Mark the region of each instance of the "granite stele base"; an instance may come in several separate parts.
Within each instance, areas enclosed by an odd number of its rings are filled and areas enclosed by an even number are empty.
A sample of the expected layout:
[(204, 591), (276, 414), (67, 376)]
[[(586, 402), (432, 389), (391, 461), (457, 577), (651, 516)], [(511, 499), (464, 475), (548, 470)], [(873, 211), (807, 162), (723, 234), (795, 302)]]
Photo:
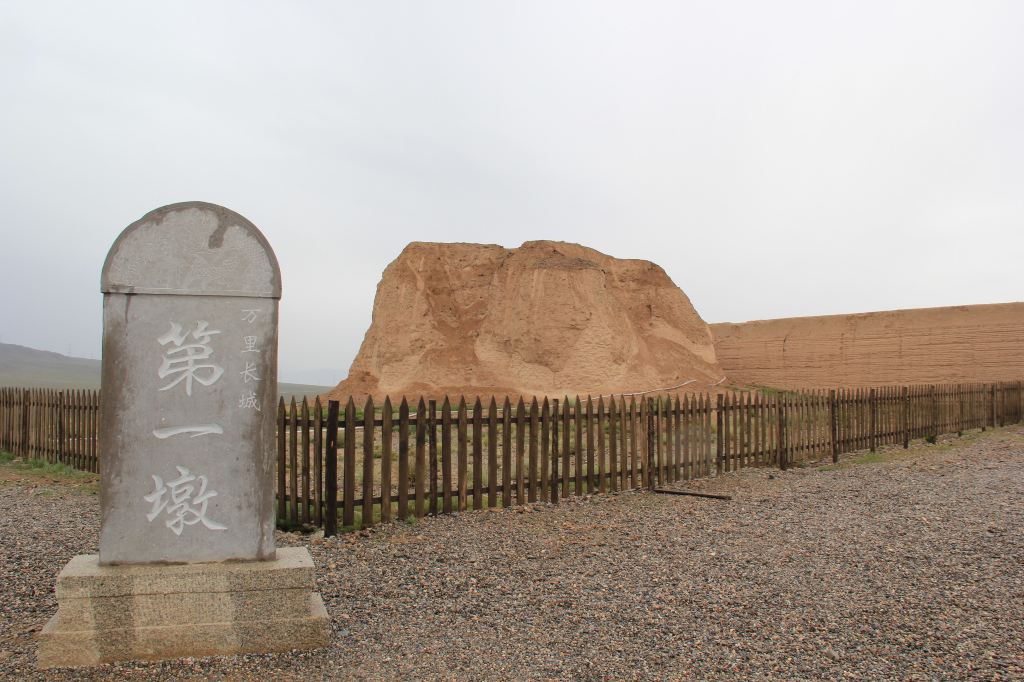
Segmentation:
[(76, 555), (59, 574), (56, 586), (58, 611), (39, 634), (38, 668), (89, 666), (121, 660), (148, 660), (320, 648), (329, 642), (329, 619), (320, 596), (314, 592), (314, 565), (306, 548), (277, 548), (275, 560), (168, 565), (151, 564), (100, 566), (97, 555)]

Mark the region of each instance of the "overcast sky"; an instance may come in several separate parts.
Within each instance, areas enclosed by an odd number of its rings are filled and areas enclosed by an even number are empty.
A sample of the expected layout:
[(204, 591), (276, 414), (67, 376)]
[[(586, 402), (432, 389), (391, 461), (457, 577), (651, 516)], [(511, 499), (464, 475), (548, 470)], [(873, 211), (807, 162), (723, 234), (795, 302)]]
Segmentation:
[(0, 270), (7, 287), (0, 299), (0, 341), (99, 358), (101, 331), (100, 265), (122, 228), (156, 207), (189, 199), (220, 203), (246, 216), (265, 232), (282, 265), (281, 378), (331, 384), (345, 375), (369, 323), (374, 291), (384, 268), (410, 240), (483, 242), (514, 246), (532, 238), (579, 242), (618, 257), (647, 258), (663, 266), (708, 322), (1022, 300), (1024, 240), (1024, 2), (594, 2), (87, 2), (5, 1), (0, 4)]

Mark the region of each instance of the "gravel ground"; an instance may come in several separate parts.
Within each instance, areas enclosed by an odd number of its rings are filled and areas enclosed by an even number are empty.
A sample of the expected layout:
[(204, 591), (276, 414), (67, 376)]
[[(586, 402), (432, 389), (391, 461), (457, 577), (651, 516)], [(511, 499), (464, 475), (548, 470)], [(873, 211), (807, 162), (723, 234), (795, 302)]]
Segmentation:
[[(308, 544), (318, 567), (318, 587), (333, 618), (334, 644), (322, 651), (104, 666), (90, 671), (48, 671), (46, 679), (257, 678), (423, 678), (1024, 679), (1024, 428), (1014, 427), (881, 454), (882, 462), (856, 462), (852, 455), (839, 467), (808, 467), (782, 472), (760, 469), (689, 484), (689, 488), (733, 494), (732, 502), (632, 492), (563, 504), (437, 518), (332, 540), (280, 533), (280, 545)], [(5, 482), (0, 500), (0, 577), (3, 593), (0, 674), (34, 679), (34, 634), (57, 609), (52, 593), (55, 574), (73, 554), (96, 551), (98, 520), (97, 498), (59, 483)]]

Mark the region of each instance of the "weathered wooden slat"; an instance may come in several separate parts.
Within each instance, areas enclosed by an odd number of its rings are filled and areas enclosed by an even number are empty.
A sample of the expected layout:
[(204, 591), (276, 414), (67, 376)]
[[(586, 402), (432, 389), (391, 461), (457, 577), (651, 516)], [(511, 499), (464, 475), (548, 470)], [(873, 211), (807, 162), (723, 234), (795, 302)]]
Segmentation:
[(648, 399), (641, 398), (639, 402), (639, 412), (638, 439), (641, 449), (640, 457), (642, 470), (641, 477), (641, 487), (646, 488), (651, 488), (653, 483), (652, 468), (653, 453), (651, 446), (651, 428), (649, 411), (650, 407)]
[(350, 397), (345, 409), (344, 438), (343, 484), (343, 510), (342, 517), (343, 526), (350, 527), (354, 525), (355, 484), (356, 464), (355, 450), (356, 440), (356, 409), (354, 400)]
[(483, 508), (483, 421), (481, 400), (477, 396), (473, 408), (472, 428), (473, 434), (473, 508), (478, 510)]
[(364, 406), (363, 435), (362, 493), (363, 500), (361, 515), (361, 528), (367, 528), (373, 525), (374, 521), (373, 507), (374, 493), (374, 454), (375, 430), (373, 422), (375, 411), (375, 407), (372, 397), (368, 397)]
[(300, 417), (302, 426), (300, 464), (302, 470), (301, 495), (301, 519), (304, 524), (311, 524), (311, 502), (310, 497), (312, 481), (311, 473), (310, 430), (307, 425), (309, 418), (309, 405), (307, 399), (303, 397), (300, 407)]
[(575, 482), (574, 491), (576, 496), (582, 496), (584, 488), (584, 441), (583, 432), (584, 412), (585, 408), (578, 394), (575, 399), (573, 414), (575, 421), (575, 438), (573, 454), (573, 458)]
[(442, 496), (442, 513), (451, 514), (453, 510), (452, 501), (452, 472), (451, 431), (452, 423), (451, 408), (449, 399), (446, 395), (442, 405), (441, 422), (441, 466)]
[(516, 497), (516, 505), (522, 505), (527, 502), (525, 484), (526, 474), (525, 470), (527, 417), (525, 403), (521, 396), (517, 403), (515, 428), (516, 438), (515, 463)]
[(512, 412), (510, 400), (507, 396), (504, 401), (502, 413), (502, 506), (507, 507), (511, 506), (513, 481), (512, 452)]
[(540, 416), (541, 420), (540, 445), (540, 460), (539, 464), (540, 476), (540, 480), (538, 494), (538, 499), (545, 502), (548, 501), (550, 480), (550, 441), (551, 427), (550, 404), (548, 398), (545, 397), (541, 406)]
[(288, 487), (292, 502), (292, 506), (288, 511), (288, 519), (293, 527), (299, 525), (299, 512), (298, 495), (299, 491), (298, 436), (298, 416), (295, 405), (294, 395), (288, 407), (289, 420), (288, 425)]
[(287, 488), (286, 475), (287, 471), (286, 458), (287, 430), (287, 422), (284, 399), (280, 397), (278, 405), (277, 428), (277, 473), (278, 519), (283, 521), (287, 519), (286, 492)]
[(313, 404), (314, 416), (313, 445), (313, 468), (314, 514), (313, 521), (316, 526), (323, 526), (323, 457), (324, 453), (323, 446), (323, 412), (320, 397), (316, 396)]
[(753, 426), (755, 419), (755, 412), (756, 406), (753, 400), (753, 395), (748, 392), (745, 396), (745, 405), (744, 409), (745, 415), (745, 446), (744, 450), (745, 458), (744, 466), (749, 467), (754, 464), (755, 444)]
[(497, 487), (499, 476), (497, 453), (498, 436), (497, 431), (497, 406), (495, 398), (492, 395), (488, 410), (488, 506), (492, 508), (498, 506)]
[(693, 491), (666, 489), (657, 488), (652, 492), (663, 494), (667, 494), (683, 496), (689, 496), (703, 498), (723, 500), (732, 500), (731, 496), (719, 494), (704, 493)]
[(683, 463), (682, 459), (681, 410), (682, 405), (679, 396), (667, 395), (665, 399), (665, 444), (668, 467), (667, 482), (672, 483), (680, 481), (682, 477)]
[(637, 488), (640, 480), (638, 475), (639, 463), (638, 441), (637, 434), (637, 418), (636, 401), (635, 397), (631, 397), (629, 407), (628, 418), (630, 451), (629, 456), (629, 488)]
[(468, 449), (467, 432), (468, 424), (466, 403), (464, 396), (460, 396), (457, 412), (457, 460), (458, 512), (466, 511), (468, 507)]
[(415, 418), (415, 445), (414, 478), (414, 514), (417, 519), (426, 516), (425, 496), (427, 489), (427, 478), (429, 471), (427, 464), (427, 436), (428, 420), (426, 403), (422, 397), (418, 401)]
[(739, 471), (745, 466), (746, 446), (745, 439), (746, 419), (747, 415), (745, 407), (745, 393), (733, 393), (733, 409), (735, 413), (733, 426), (736, 431), (734, 438), (734, 470)]
[(98, 437), (98, 391), (94, 390), (90, 392), (90, 435), (88, 443), (90, 457), (89, 468), (89, 472), (98, 472), (98, 458), (96, 449)]
[(527, 494), (529, 503), (537, 502), (538, 497), (537, 493), (538, 481), (538, 449), (539, 409), (536, 397), (533, 397), (530, 404), (529, 413), (528, 478), (528, 489)]
[[(381, 455), (381, 470), (380, 474), (381, 488), (380, 517), (382, 523), (390, 522), (392, 518), (392, 449), (393, 427), (393, 408), (389, 397), (386, 396), (382, 408)], [(400, 487), (404, 489), (404, 482), (400, 482)]]
[(592, 398), (588, 396), (585, 409), (586, 428), (585, 426), (586, 438), (586, 488), (588, 495), (596, 492), (595, 446), (595, 422), (594, 407)]
[(680, 404), (680, 413), (679, 432), (682, 436), (681, 449), (681, 473), (680, 478), (684, 480), (689, 480), (694, 477), (692, 453), (691, 446), (693, 442), (694, 430), (691, 417), (691, 412), (692, 406), (690, 394), (683, 394)]
[(289, 491), (291, 503), (288, 519), (293, 528), (299, 524), (298, 508), (298, 485), (299, 473), (298, 469), (297, 408), (295, 398), (292, 397), (289, 405), (288, 416), (288, 447), (289, 457), (288, 461)]
[(664, 397), (659, 395), (653, 398), (651, 402), (652, 407), (653, 437), (656, 464), (655, 471), (655, 486), (664, 485), (668, 483), (669, 456), (668, 443), (666, 439), (666, 414)]
[(570, 409), (570, 399), (565, 395), (562, 405), (562, 484), (561, 497), (565, 498), (569, 497), (570, 491), (570, 468), (571, 464), (570, 423), (571, 418)]
[(439, 474), (437, 432), (437, 410), (436, 401), (432, 399), (428, 403), (428, 414), (427, 429), (428, 441), (429, 513), (435, 517), (439, 510), (438, 480)]
[(338, 424), (339, 402), (331, 399), (328, 403), (327, 428), (325, 451), (325, 471), (326, 481), (325, 490), (326, 504), (324, 524), (324, 537), (331, 537), (337, 533), (337, 484)]
[(701, 426), (700, 451), (699, 477), (709, 477), (715, 469), (712, 451), (714, 443), (712, 433), (711, 394), (706, 392), (699, 395), (696, 418)]
[(675, 395), (674, 402), (670, 396), (670, 417), (673, 435), (672, 434), (674, 468), (672, 477), (674, 481), (678, 481), (682, 479), (682, 474), (684, 466), (682, 456), (682, 436), (681, 432), (682, 424), (682, 404), (679, 395)]
[(724, 443), (725, 441), (724, 424), (725, 420), (724, 415), (724, 406), (725, 402), (723, 394), (719, 393), (717, 397), (716, 422), (717, 422), (716, 437), (716, 471), (718, 475), (722, 474), (725, 469)]
[(599, 397), (597, 406), (596, 445), (597, 468), (598, 484), (598, 490), (601, 494), (607, 492), (607, 485), (606, 478), (607, 468), (605, 458), (605, 413), (603, 397)]
[(608, 435), (609, 455), (609, 470), (610, 474), (609, 489), (613, 492), (620, 490), (621, 480), (621, 469), (618, 456), (618, 415), (615, 397), (611, 396), (609, 401), (608, 410), (608, 425), (609, 431)]
[(738, 467), (737, 462), (739, 446), (738, 445), (738, 430), (739, 412), (737, 408), (738, 400), (735, 391), (729, 391), (726, 395), (724, 408), (725, 412), (725, 432), (724, 445), (726, 453), (726, 471), (736, 471)]
[(551, 457), (550, 500), (552, 504), (559, 504), (559, 489), (560, 473), (559, 475), (560, 453), (559, 444), (560, 402), (558, 398), (552, 399), (551, 422)]
[(94, 390), (93, 392), (93, 416), (92, 437), (90, 440), (91, 464), (89, 470), (94, 473), (99, 473), (98, 439), (99, 417), (99, 392)]
[(410, 483), (409, 460), (409, 439), (410, 425), (408, 401), (404, 395), (399, 408), (399, 436), (398, 443), (399, 447), (398, 458), (398, 496), (397, 515), (399, 520), (407, 520), (409, 511), (408, 500), (408, 492)]

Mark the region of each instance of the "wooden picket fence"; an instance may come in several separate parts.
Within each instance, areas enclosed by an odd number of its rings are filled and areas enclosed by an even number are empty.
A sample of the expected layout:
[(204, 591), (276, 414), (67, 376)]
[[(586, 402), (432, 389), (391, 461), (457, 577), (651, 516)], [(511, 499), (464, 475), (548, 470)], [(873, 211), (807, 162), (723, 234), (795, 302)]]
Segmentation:
[(99, 472), (98, 434), (99, 430), (99, 392), (94, 390), (69, 390), (0, 388), (0, 451), (6, 451), (24, 458), (66, 464), (76, 469), (95, 473)]
[(367, 527), (377, 522), (544, 501), (556, 504), (567, 497), (662, 485), (758, 466), (786, 466), (889, 445), (908, 447), (910, 440), (1020, 422), (1024, 413), (1022, 381), (992, 384), (962, 384), (789, 392), (743, 391), (635, 398), (539, 400), (482, 404), (480, 399), (436, 402), (420, 399), (414, 407), (403, 399), (396, 410), (389, 398), (379, 408), (369, 399), (359, 410), (351, 398), (343, 407), (337, 402), (279, 402), (278, 451), (278, 517), (282, 527), (322, 526), (328, 535), (342, 528)]
[[(659, 486), (759, 466), (787, 467), (807, 460), (838, 459), (841, 454), (891, 445), (907, 447), (911, 440), (1021, 422), (1024, 413), (1022, 382), (1010, 382), (782, 392), (761, 390), (648, 397), (511, 401), (426, 401), (376, 404), (370, 399), (359, 409), (353, 401), (321, 403), (320, 399), (279, 402), (277, 413), (277, 515), (281, 527), (323, 527), (326, 534), (386, 521), (543, 501), (555, 504), (568, 497)], [(67, 464), (79, 470), (99, 471), (99, 392), (4, 388), (0, 390), (0, 449), (25, 458)]]

